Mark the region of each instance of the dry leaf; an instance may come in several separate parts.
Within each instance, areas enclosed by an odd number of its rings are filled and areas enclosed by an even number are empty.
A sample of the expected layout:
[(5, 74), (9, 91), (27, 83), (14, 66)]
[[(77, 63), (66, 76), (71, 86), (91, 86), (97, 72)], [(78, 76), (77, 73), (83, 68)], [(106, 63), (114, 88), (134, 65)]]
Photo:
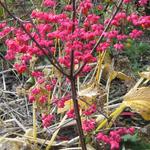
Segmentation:
[[(86, 99), (85, 103), (83, 100), (79, 99), (78, 98), (78, 103), (80, 108), (83, 110), (87, 109), (88, 107), (89, 109), (89, 105), (90, 107), (93, 102), (93, 100), (91, 99)], [(65, 106), (62, 108), (58, 108), (57, 113), (62, 113), (71, 109), (73, 109), (73, 100), (71, 99), (65, 102)]]
[(125, 74), (121, 72), (116, 72), (118, 71), (113, 70), (110, 64), (105, 64), (104, 67), (103, 71), (103, 75), (102, 75), (105, 80), (107, 80), (109, 76), (109, 78), (110, 82), (116, 78), (121, 79), (119, 80), (129, 81), (133, 79), (129, 76), (128, 76)]
[(150, 120), (150, 87), (141, 87), (143, 88), (139, 88), (130, 90), (131, 91), (124, 96), (124, 100), (123, 102), (126, 106), (131, 108), (133, 110), (140, 114), (141, 114), (142, 117), (146, 120)]
[(109, 52), (107, 51), (105, 55), (104, 62), (104, 64), (111, 64), (112, 63), (112, 59)]
[(143, 78), (150, 80), (150, 72), (143, 72), (139, 73), (139, 75)]
[(125, 74), (121, 72), (117, 72), (117, 77), (116, 75), (117, 78), (125, 81), (127, 80), (131, 80), (133, 79), (129, 76), (128, 76)]
[(32, 145), (31, 145), (24, 140), (23, 139), (15, 138), (4, 138), (0, 143), (0, 150), (25, 150), (23, 149), (33, 150)]
[(89, 83), (84, 85), (79, 89), (82, 89), (78, 92), (78, 96), (81, 97), (95, 97), (101, 92), (101, 88), (103, 91), (104, 87), (103, 89), (102, 85), (98, 85), (97, 83), (93, 82), (91, 83)]
[[(78, 93), (78, 103), (81, 109), (84, 110), (89, 108), (89, 105), (90, 107), (93, 103), (97, 103), (96, 104), (101, 106), (102, 108), (106, 100), (105, 97), (106, 99), (106, 92), (104, 88), (103, 89), (102, 85), (96, 85), (96, 83), (92, 82), (94, 83), (84, 85), (84, 86), (79, 89), (81, 89)], [(73, 108), (73, 100), (71, 99), (67, 101), (66, 100), (64, 108), (58, 108), (58, 113), (62, 113), (66, 111), (68, 111), (68, 110)]]

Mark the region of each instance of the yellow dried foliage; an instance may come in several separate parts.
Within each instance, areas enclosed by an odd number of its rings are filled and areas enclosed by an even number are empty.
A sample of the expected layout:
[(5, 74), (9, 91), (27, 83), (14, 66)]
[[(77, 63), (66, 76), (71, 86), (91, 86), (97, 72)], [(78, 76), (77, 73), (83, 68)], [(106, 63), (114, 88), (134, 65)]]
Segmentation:
[[(103, 101), (103, 97), (105, 96), (105, 92), (106, 92), (104, 88), (103, 89), (102, 85), (98, 85), (94, 82), (93, 82), (90, 84), (84, 85), (78, 93), (78, 103), (81, 110), (84, 110), (89, 108), (89, 105), (90, 107), (93, 103), (97, 103), (98, 105), (99, 101)], [(57, 110), (58, 113), (62, 113), (66, 111), (68, 111), (68, 110), (73, 108), (73, 100), (71, 99), (67, 101), (66, 100), (64, 108), (58, 108), (58, 112)]]
[(150, 121), (150, 87), (145, 87), (135, 88), (135, 87), (131, 89), (123, 98), (124, 100), (120, 106), (114, 111), (110, 114), (111, 120), (109, 120), (109, 124), (107, 124), (108, 122), (107, 118), (102, 121), (101, 122), (98, 126), (96, 130), (97, 130), (97, 131), (105, 126), (107, 127), (105, 128), (111, 128), (111, 126), (112, 126), (114, 122), (121, 113), (126, 107), (129, 107), (134, 111), (140, 114), (144, 119), (148, 121), (149, 119)]
[(82, 89), (78, 92), (78, 96), (81, 97), (95, 97), (101, 92), (100, 87), (102, 85), (98, 85), (96, 82), (93, 82), (86, 84), (81, 87), (80, 89)]
[(139, 75), (143, 78), (150, 80), (150, 72), (143, 72), (139, 73)]
[(0, 141), (0, 150), (20, 150), (23, 149), (21, 150), (25, 149), (31, 150), (35, 149), (31, 147), (33, 146), (26, 141), (26, 140), (19, 138), (4, 138), (4, 139)]
[(140, 114), (141, 114), (142, 117), (146, 120), (150, 120), (150, 87), (143, 87), (139, 88), (130, 90), (131, 91), (124, 96), (124, 100), (123, 103), (128, 107), (129, 107), (136, 112)]
[(110, 82), (116, 78), (120, 79), (121, 80), (128, 81), (133, 79), (129, 76), (128, 76), (125, 74), (121, 72), (116, 71), (112, 68), (110, 64), (105, 64), (104, 66), (103, 73), (103, 77), (106, 81), (109, 77), (109, 80)]
[[(65, 106), (62, 108), (58, 108), (57, 113), (62, 113), (71, 109), (73, 109), (73, 100), (71, 99), (65, 102)], [(88, 103), (87, 105), (87, 103), (79, 99), (78, 98), (78, 103), (81, 109), (84, 110), (82, 109), (87, 109), (89, 106), (88, 104), (91, 104), (93, 103), (91, 99), (90, 100), (86, 100)]]

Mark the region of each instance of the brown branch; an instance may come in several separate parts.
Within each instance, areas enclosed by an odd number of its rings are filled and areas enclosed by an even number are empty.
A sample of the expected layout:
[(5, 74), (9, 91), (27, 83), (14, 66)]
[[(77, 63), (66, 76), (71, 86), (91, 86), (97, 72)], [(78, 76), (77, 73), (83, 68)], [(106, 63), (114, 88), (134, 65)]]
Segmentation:
[(82, 150), (87, 150), (85, 142), (85, 139), (82, 127), (81, 118), (79, 111), (79, 107), (77, 98), (76, 87), (75, 85), (76, 81), (77, 80), (73, 79), (71, 81), (71, 86), (72, 96), (74, 108), (74, 110), (76, 118), (78, 132), (81, 144)]
[[(73, 10), (72, 15), (73, 26), (72, 29), (72, 35), (75, 30), (75, 26), (76, 12), (76, 0), (73, 0), (72, 3)], [(70, 71), (70, 77), (74, 76), (73, 75), (74, 69), (74, 50), (71, 50), (70, 58), (71, 62)]]
[[(74, 106), (74, 110), (76, 118), (77, 127), (79, 136), (82, 149), (83, 150), (87, 150), (85, 142), (85, 139), (82, 127), (81, 118), (79, 108), (77, 97), (76, 83), (76, 79), (77, 78), (73, 77), (74, 69), (74, 48), (71, 52), (70, 57), (71, 62), (70, 69), (70, 75), (71, 89), (73, 104)], [(73, 9), (72, 20), (73, 22), (72, 35), (75, 30), (75, 26), (76, 12), (76, 0), (72, 0), (72, 5)]]

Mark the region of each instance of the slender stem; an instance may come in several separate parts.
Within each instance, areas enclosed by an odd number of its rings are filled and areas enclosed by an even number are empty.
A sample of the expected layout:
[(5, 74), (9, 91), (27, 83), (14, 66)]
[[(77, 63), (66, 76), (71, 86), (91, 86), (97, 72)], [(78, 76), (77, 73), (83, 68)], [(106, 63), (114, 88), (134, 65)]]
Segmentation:
[[(73, 24), (72, 31), (72, 35), (75, 29), (75, 24), (76, 10), (76, 5), (75, 0), (73, 0), (72, 3), (73, 8), (72, 17)], [(74, 70), (74, 50), (75, 49), (71, 50), (70, 57), (71, 62), (70, 69), (70, 77), (72, 78)]]
[[(71, 87), (72, 97), (74, 108), (74, 110), (76, 118), (78, 132), (81, 144), (82, 150), (87, 150), (86, 147), (84, 134), (82, 128), (81, 117), (80, 115), (78, 102), (77, 97), (76, 83), (76, 77), (73, 77), (74, 71), (74, 49), (73, 49), (70, 54), (71, 65), (70, 66), (70, 75)], [(73, 22), (72, 35), (75, 29), (75, 25), (76, 13), (76, 0), (72, 0), (72, 8), (73, 6), (72, 19)]]
[(37, 128), (36, 115), (36, 103), (34, 101), (33, 106), (33, 136), (35, 143), (34, 142), (35, 146), (36, 148), (37, 140)]
[(75, 25), (76, 13), (76, 0), (73, 0), (72, 2), (73, 12), (72, 16), (73, 26), (72, 31), (73, 33), (75, 29)]
[(74, 67), (74, 50), (72, 50), (70, 56), (71, 54), (71, 60), (70, 73), (70, 77), (73, 77)]
[(72, 96), (74, 107), (74, 108), (76, 119), (78, 131), (79, 136), (81, 144), (82, 150), (87, 150), (85, 142), (84, 132), (83, 134), (81, 119), (79, 111), (79, 107), (77, 97), (76, 89), (75, 82), (76, 82), (74, 77), (73, 79), (72, 77), (71, 82), (71, 86)]
[(53, 134), (49, 142), (47, 148), (46, 146), (46, 150), (50, 150), (54, 141), (57, 136), (59, 131), (60, 131), (61, 128), (60, 128), (64, 123), (67, 118), (67, 115), (65, 115), (59, 124), (57, 129)]

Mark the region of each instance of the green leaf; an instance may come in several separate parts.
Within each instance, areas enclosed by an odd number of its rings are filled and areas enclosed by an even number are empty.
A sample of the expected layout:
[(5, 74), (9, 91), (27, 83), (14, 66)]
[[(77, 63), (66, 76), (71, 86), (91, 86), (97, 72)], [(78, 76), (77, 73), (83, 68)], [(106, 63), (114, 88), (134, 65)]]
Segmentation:
[(2, 7), (0, 7), (0, 17), (3, 17), (4, 13), (4, 11)]
[(35, 83), (35, 79), (32, 77), (30, 77), (26, 82), (24, 85), (24, 88), (27, 90), (31, 88)]
[(143, 139), (139, 138), (141, 139), (137, 142), (126, 142), (122, 143), (121, 150), (150, 150), (150, 143), (149, 143)]
[(136, 133), (133, 135), (128, 134), (123, 136), (122, 137), (123, 141), (125, 142), (129, 141), (130, 142), (137, 142), (139, 140), (138, 133)]
[(85, 139), (85, 141), (87, 144), (91, 142), (92, 140), (90, 136), (87, 136)]

